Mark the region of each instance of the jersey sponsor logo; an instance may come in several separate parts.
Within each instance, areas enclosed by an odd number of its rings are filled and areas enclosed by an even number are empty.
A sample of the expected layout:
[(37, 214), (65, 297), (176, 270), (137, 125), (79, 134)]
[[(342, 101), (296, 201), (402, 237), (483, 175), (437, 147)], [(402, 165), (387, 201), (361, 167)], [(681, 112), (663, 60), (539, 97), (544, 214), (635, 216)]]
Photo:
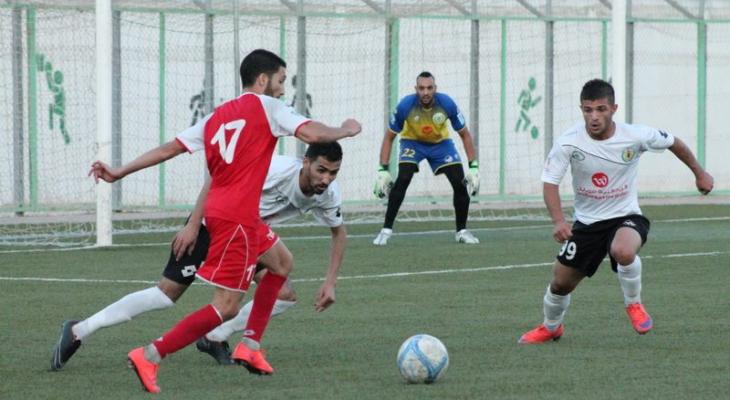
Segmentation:
[(625, 162), (629, 162), (636, 158), (637, 154), (638, 154), (636, 150), (631, 147), (624, 149), (622, 153), (622, 160)]
[(606, 174), (602, 172), (599, 172), (592, 175), (591, 180), (594, 186), (601, 188), (605, 187), (607, 186), (609, 182), (609, 178)]
[(433, 133), (433, 127), (429, 125), (426, 125), (421, 128), (421, 132), (426, 135)]
[(584, 161), (585, 159), (585, 155), (580, 151), (576, 150), (574, 151), (573, 151), (571, 155), (571, 159), (578, 161)]
[(438, 112), (434, 114), (432, 118), (433, 122), (439, 125), (441, 125), (446, 121), (446, 117), (443, 113), (439, 112)]

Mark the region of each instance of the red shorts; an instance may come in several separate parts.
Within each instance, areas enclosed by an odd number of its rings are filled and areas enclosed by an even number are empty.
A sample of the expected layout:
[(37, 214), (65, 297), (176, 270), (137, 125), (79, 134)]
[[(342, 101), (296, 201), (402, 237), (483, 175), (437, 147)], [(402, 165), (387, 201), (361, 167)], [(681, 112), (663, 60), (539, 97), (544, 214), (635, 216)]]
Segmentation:
[(262, 222), (257, 225), (257, 233), (259, 242), (258, 244), (257, 257), (260, 257), (275, 245), (279, 240), (278, 236), (269, 226)]
[(202, 266), (196, 272), (198, 278), (215, 286), (231, 290), (243, 292), (247, 290), (255, 273), (257, 254), (260, 242), (266, 237), (259, 237), (263, 229), (260, 225), (265, 225), (260, 219), (250, 224), (243, 224), (216, 218), (206, 218), (206, 226), (210, 235), (210, 243), (206, 259)]

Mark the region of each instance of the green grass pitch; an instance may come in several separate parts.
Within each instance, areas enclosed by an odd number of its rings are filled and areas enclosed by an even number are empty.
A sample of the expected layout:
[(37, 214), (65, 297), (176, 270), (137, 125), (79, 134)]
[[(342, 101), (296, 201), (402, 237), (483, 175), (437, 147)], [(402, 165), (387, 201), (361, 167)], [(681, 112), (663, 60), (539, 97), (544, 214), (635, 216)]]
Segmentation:
[[(641, 337), (633, 331), (623, 309), (622, 295), (616, 278), (605, 261), (594, 278), (585, 280), (574, 293), (565, 323), (566, 333), (560, 341), (538, 346), (519, 346), (518, 336), (542, 321), (542, 296), (551, 276), (550, 265), (559, 246), (551, 240), (551, 226), (543, 222), (476, 222), (469, 225), (482, 242), (478, 247), (455, 244), (451, 222), (396, 224), (397, 233), (385, 249), (370, 245), (378, 225), (349, 226), (351, 236), (337, 289), (337, 302), (327, 311), (315, 314), (312, 303), (328, 262), (327, 228), (277, 230), (295, 256), (294, 286), (299, 296), (299, 305), (272, 320), (263, 342), (276, 373), (266, 377), (252, 376), (242, 367), (222, 367), (191, 346), (165, 359), (159, 372), (160, 398), (191, 399), (726, 399), (730, 390), (730, 205), (644, 207), (644, 212), (653, 222), (649, 240), (641, 253), (644, 263), (642, 298), (655, 323), (654, 330)], [(166, 259), (170, 234), (120, 237), (128, 245), (102, 249), (30, 252), (0, 252), (0, 399), (124, 399), (148, 397), (126, 364), (126, 352), (159, 336), (182, 317), (210, 300), (211, 289), (204, 285), (193, 285), (174, 308), (145, 314), (125, 324), (96, 332), (60, 372), (49, 372), (50, 352), (63, 319), (86, 317), (131, 291), (142, 290), (158, 280)], [(450, 352), (450, 367), (441, 381), (431, 385), (404, 384), (395, 365), (396, 352), (404, 339), (418, 332), (440, 337)]]

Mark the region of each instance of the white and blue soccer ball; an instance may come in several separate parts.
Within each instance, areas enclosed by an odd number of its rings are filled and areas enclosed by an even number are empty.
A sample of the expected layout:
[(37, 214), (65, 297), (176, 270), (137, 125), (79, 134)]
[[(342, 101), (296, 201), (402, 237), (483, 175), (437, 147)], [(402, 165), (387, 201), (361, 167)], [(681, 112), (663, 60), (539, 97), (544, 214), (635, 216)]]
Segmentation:
[(410, 383), (432, 383), (436, 381), (444, 374), (448, 367), (449, 363), (449, 358), (447, 350), (443, 343), (438, 339), (432, 336), (425, 334), (418, 334), (407, 339), (401, 346), (398, 352), (397, 359), (397, 365), (401, 374), (406, 381)]

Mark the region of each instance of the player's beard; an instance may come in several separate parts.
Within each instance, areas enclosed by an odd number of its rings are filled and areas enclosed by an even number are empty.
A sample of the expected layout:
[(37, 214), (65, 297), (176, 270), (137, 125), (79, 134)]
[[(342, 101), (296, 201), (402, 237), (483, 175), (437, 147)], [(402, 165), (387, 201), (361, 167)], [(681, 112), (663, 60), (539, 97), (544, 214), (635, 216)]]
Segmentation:
[(270, 78), (267, 83), (267, 85), (264, 91), (264, 94), (271, 97), (276, 97), (274, 94), (273, 90), (271, 77), (268, 78)]
[(318, 186), (313, 186), (313, 189), (314, 193), (319, 195), (320, 194), (324, 193), (327, 189), (328, 186), (326, 185), (316, 185)]

